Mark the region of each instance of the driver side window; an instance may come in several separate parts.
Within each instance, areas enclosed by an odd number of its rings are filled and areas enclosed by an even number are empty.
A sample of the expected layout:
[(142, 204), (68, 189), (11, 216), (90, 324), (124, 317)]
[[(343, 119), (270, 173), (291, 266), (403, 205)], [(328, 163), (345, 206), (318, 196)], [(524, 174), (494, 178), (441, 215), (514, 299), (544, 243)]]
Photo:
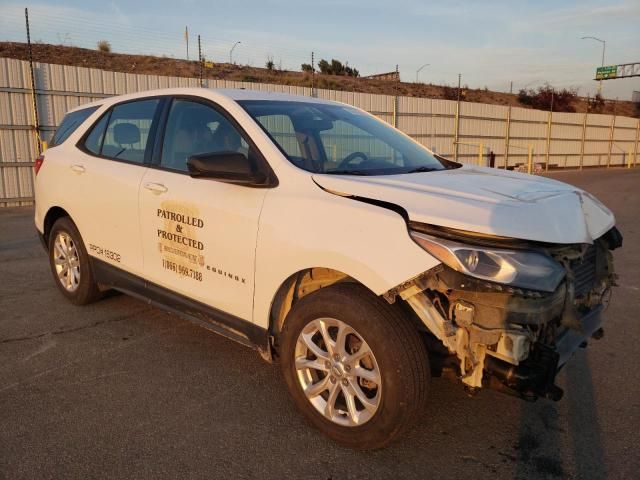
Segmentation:
[(166, 125), (160, 165), (165, 168), (184, 172), (188, 171), (186, 162), (189, 157), (196, 154), (230, 152), (248, 154), (249, 146), (238, 131), (225, 117), (212, 107), (189, 100), (175, 99), (172, 103)]

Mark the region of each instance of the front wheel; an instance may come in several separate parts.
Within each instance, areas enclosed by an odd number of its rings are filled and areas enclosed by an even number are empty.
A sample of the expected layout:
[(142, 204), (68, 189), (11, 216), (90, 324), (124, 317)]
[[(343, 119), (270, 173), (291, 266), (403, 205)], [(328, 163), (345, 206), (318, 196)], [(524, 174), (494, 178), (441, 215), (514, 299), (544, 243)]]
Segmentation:
[(280, 337), (281, 366), (286, 383), (296, 405), (315, 426), (340, 444), (353, 448), (364, 449), (382, 448), (415, 423), (424, 406), (430, 374), (427, 352), (417, 330), (400, 310), (380, 299), (360, 285), (344, 283), (319, 290), (301, 299), (290, 312)]

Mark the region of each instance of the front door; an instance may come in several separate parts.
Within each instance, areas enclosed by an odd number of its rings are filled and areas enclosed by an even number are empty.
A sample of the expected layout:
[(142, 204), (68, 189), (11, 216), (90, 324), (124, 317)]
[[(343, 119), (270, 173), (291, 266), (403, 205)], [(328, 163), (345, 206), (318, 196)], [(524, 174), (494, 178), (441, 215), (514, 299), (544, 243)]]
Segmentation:
[(140, 190), (140, 207), (145, 277), (148, 281), (224, 312), (248, 321), (252, 321), (255, 253), (259, 216), (267, 189), (246, 187), (203, 178), (191, 178), (187, 172), (186, 160), (189, 156), (200, 153), (239, 152), (250, 155), (249, 143), (224, 113), (213, 106), (190, 99), (175, 98), (170, 105), (163, 136), (156, 145), (161, 146), (159, 163), (145, 173)]

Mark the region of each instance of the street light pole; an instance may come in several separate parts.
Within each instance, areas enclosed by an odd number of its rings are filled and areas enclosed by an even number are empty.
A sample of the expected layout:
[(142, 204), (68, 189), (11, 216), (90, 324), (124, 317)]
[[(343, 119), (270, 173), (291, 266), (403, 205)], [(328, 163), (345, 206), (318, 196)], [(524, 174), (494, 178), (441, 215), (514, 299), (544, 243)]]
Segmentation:
[(241, 43), (241, 41), (237, 41), (232, 47), (230, 50), (229, 55), (229, 63), (232, 64), (232, 56), (233, 52), (237, 45)]
[[(602, 43), (602, 52), (601, 67), (604, 67), (605, 53), (606, 45), (606, 41), (592, 36), (584, 36), (586, 37), (581, 37), (581, 39), (591, 39), (599, 42)], [(602, 96), (602, 92), (603, 88), (602, 79), (600, 79), (599, 84), (598, 90), (600, 95)]]
[(419, 72), (424, 68), (431, 65), (428, 63), (425, 64), (419, 67), (416, 71), (416, 83), (418, 83), (419, 79)]

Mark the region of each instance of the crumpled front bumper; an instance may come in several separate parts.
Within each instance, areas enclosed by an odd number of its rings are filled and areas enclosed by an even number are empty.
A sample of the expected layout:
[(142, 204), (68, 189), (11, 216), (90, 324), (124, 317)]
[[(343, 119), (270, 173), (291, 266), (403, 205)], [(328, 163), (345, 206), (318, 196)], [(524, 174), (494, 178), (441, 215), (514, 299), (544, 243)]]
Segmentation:
[(602, 313), (605, 308), (601, 305), (592, 310), (580, 319), (581, 329), (577, 330), (567, 328), (556, 337), (556, 349), (559, 356), (558, 363), (558, 368), (562, 368), (579, 347), (586, 342), (592, 337), (602, 328), (603, 318)]
[(534, 399), (540, 396), (555, 400), (559, 400), (562, 396), (562, 391), (555, 383), (556, 375), (580, 347), (585, 345), (592, 337), (599, 337), (602, 331), (603, 315), (602, 317), (603, 306), (597, 306), (580, 319), (580, 330), (567, 328), (557, 335), (553, 346), (538, 344), (533, 347), (531, 357), (517, 365), (511, 364), (495, 357), (487, 356), (484, 363), (485, 383), (492, 388), (516, 394), (526, 399)]
[[(408, 304), (425, 326), (446, 348), (449, 357), (457, 357), (456, 374), (468, 390), (474, 392), (482, 387), (494, 388), (529, 399), (544, 397), (559, 401), (563, 391), (554, 384), (558, 372), (578, 349), (601, 331), (604, 305), (598, 304), (578, 314), (576, 309), (565, 305), (567, 291), (564, 286), (546, 298), (512, 294), (519, 297), (516, 301), (507, 294), (476, 290), (478, 286), (464, 279), (467, 290), (460, 289), (459, 284), (452, 280), (451, 272), (444, 268), (432, 271), (396, 292)], [(573, 312), (569, 322), (561, 320), (567, 311)], [(443, 308), (442, 303), (448, 301), (448, 308)], [(491, 301), (495, 302), (495, 307), (491, 308)]]

